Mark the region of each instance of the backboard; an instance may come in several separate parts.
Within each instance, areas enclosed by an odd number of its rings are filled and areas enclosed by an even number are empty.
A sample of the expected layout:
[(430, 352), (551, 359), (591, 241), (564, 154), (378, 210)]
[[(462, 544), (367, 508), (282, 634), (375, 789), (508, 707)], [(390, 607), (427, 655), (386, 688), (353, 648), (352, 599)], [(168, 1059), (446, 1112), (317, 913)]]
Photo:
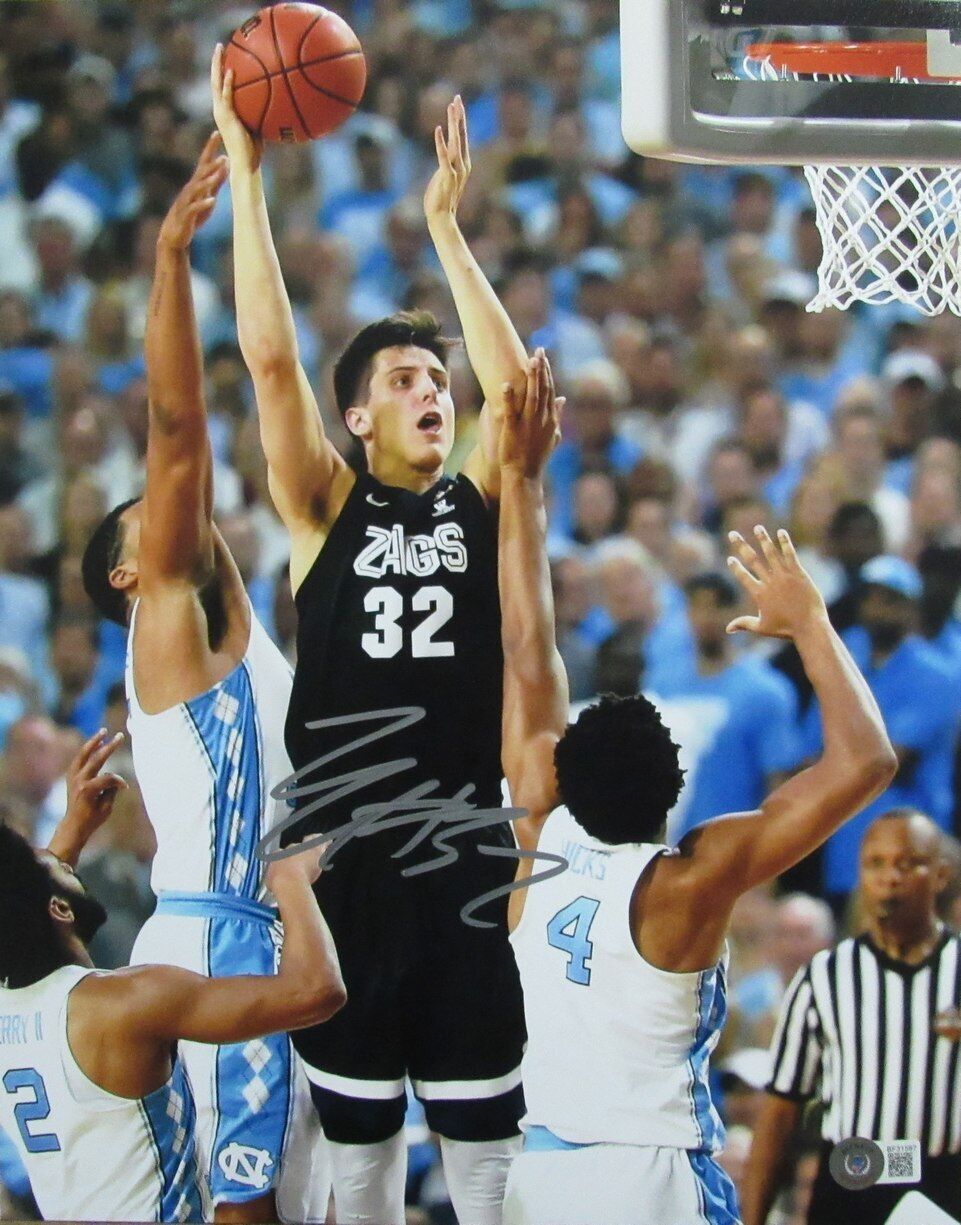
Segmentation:
[(961, 0), (621, 0), (623, 128), (626, 141), (636, 152), (681, 160), (797, 164), (890, 164), (940, 166), (961, 164)]

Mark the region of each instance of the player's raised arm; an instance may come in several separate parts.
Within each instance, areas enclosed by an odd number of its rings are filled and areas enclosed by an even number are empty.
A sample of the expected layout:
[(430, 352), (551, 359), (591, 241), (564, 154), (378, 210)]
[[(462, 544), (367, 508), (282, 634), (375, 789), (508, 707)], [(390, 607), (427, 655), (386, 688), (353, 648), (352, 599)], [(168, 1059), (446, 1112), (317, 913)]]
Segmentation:
[(524, 393), (527, 358), (523, 343), (466, 242), (457, 221), (457, 209), (471, 170), (465, 107), (459, 94), (449, 106), (447, 138), (439, 125), (434, 132), (439, 167), (429, 183), (423, 202), (428, 228), (453, 295), (464, 336), (468, 357), (486, 398), (481, 421), (482, 441), (465, 462), (464, 471), (487, 498), (497, 498), (499, 472), (494, 407), (502, 402), (502, 385), (510, 383), (519, 402)]
[(195, 171), (170, 208), (157, 237), (155, 276), (149, 300), (145, 342), (148, 394), (148, 444), (140, 548), (140, 586), (145, 595), (153, 584), (184, 580), (194, 584), (202, 574), (213, 571), (212, 515), (212, 462), (203, 392), (202, 358), (195, 320), (190, 279), (189, 248), (194, 235), (210, 214), (227, 173), (226, 159), (218, 154), (219, 137), (213, 133), (204, 148)]
[(757, 549), (732, 532), (730, 569), (757, 606), (757, 615), (738, 617), (727, 629), (794, 640), (821, 707), (825, 746), (820, 759), (773, 791), (757, 812), (713, 821), (691, 833), (682, 845), (700, 881), (731, 901), (750, 888), (778, 876), (821, 844), (843, 823), (887, 787), (898, 765), (874, 697), (849, 653), (830, 624), (821, 594), (799, 563), (788, 533), (780, 531), (775, 542), (763, 527), (757, 527)]
[(67, 809), (49, 842), (47, 850), (63, 863), (73, 867), (90, 838), (109, 819), (117, 794), (128, 786), (126, 781), (117, 774), (100, 772), (103, 767), (123, 741), (122, 733), (108, 738), (105, 730), (101, 729), (86, 741), (71, 761), (67, 770)]
[(316, 531), (341, 508), (330, 506), (337, 493), (337, 480), (345, 484), (340, 504), (353, 481), (352, 473), (326, 437), (314, 394), (300, 363), (293, 316), (271, 234), (260, 167), (261, 149), (234, 112), (232, 72), (222, 70), (222, 48), (217, 46), (211, 68), (214, 116), (229, 158), (238, 339), (255, 387), (262, 443), (268, 464), (271, 493), (279, 514), (293, 537), (296, 552), (298, 538)]
[(242, 1041), (270, 1033), (298, 1029), (325, 1021), (345, 1005), (346, 996), (336, 950), (311, 888), (319, 873), (320, 848), (316, 847), (272, 863), (268, 870), (268, 884), (277, 900), (284, 929), (283, 950), (278, 974), (206, 978), (178, 968), (150, 965), (102, 981), (101, 992), (113, 992), (125, 1016), (117, 1023), (127, 1035), (169, 1042), (181, 1039), (220, 1044)]
[(563, 403), (555, 400), (549, 364), (542, 349), (528, 363), (523, 398), (509, 384), (504, 387), (505, 409), (499, 444), (501, 491), (498, 564), (504, 658), (504, 711), (502, 737), (502, 759), (514, 805), (527, 809), (530, 816), (514, 824), (522, 848), (534, 849), (543, 820), (558, 803), (553, 760), (554, 747), (567, 725), (569, 699), (567, 675), (556, 645), (553, 602), (546, 548), (546, 518), (542, 477), (545, 464), (559, 436), (559, 411)]

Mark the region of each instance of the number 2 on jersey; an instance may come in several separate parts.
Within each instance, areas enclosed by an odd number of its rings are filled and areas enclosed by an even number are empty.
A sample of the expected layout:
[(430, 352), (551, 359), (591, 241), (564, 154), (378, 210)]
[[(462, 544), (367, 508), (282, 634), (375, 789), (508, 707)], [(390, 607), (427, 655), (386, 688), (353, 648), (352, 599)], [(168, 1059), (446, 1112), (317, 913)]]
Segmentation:
[[(427, 616), (411, 630), (411, 653), (416, 658), (445, 657), (454, 656), (454, 643), (433, 637), (453, 616), (453, 597), (447, 589), (439, 586), (426, 586), (418, 589), (412, 597), (411, 606), (414, 612), (428, 612)], [(404, 610), (403, 597), (394, 587), (372, 587), (366, 594), (364, 602), (365, 611), (374, 613), (374, 632), (364, 633), (361, 640), (364, 651), (372, 658), (393, 658), (403, 647), (404, 632), (399, 622)]]
[(7, 1070), (3, 1078), (3, 1086), (10, 1095), (27, 1089), (33, 1095), (31, 1099), (19, 1100), (14, 1108), (14, 1115), (26, 1149), (29, 1153), (61, 1152), (60, 1140), (53, 1132), (30, 1131), (28, 1124), (46, 1119), (50, 1113), (49, 1101), (42, 1076), (33, 1068)]
[(548, 944), (568, 954), (569, 961), (566, 970), (567, 979), (579, 985), (590, 985), (591, 971), (587, 965), (593, 954), (593, 943), (589, 938), (589, 933), (600, 903), (597, 899), (580, 896), (562, 909), (551, 919), (547, 926)]

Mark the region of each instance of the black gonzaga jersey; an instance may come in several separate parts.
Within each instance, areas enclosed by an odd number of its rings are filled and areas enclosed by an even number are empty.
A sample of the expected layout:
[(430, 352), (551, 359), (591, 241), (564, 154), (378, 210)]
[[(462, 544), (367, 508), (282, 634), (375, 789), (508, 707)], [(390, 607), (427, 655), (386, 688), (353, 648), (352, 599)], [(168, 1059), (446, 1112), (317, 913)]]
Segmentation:
[[(320, 788), (295, 799), (297, 812), (326, 800), (293, 826), (286, 839), (341, 827), (367, 805), (383, 804), (375, 838), (355, 839), (384, 857), (408, 843), (423, 827), (430, 810), (416, 800), (460, 800), (487, 809), (501, 804), (502, 657), (495, 524), (478, 491), (466, 477), (443, 478), (423, 495), (383, 484), (366, 473), (359, 477), (315, 562), (298, 591), (297, 663), (286, 727), (286, 744), (301, 788)], [(508, 828), (452, 838), (455, 846), (465, 841), (513, 844)], [(397, 869), (440, 856), (428, 841), (402, 858)], [(419, 808), (417, 821), (384, 831), (387, 821)], [(350, 722), (311, 730), (307, 724), (347, 716)], [(514, 863), (500, 859), (500, 874), (512, 875)], [(403, 715), (400, 708), (421, 708), (424, 716)], [(331, 758), (317, 769), (309, 768), (330, 753)]]

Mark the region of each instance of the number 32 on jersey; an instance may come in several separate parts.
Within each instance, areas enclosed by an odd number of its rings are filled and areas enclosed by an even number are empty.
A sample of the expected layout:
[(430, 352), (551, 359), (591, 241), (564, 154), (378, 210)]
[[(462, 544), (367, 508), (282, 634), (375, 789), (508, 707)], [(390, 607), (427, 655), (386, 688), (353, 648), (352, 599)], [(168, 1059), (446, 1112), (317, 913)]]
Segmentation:
[[(449, 657), (455, 655), (454, 642), (438, 637), (439, 632), (453, 616), (453, 597), (445, 587), (432, 585), (418, 588), (411, 597), (410, 605), (413, 612), (425, 614), (410, 631), (410, 650), (414, 658)], [(364, 633), (361, 642), (364, 651), (373, 659), (386, 659), (395, 657), (404, 647), (404, 630), (400, 623), (405, 610), (402, 594), (390, 585), (370, 588), (364, 599), (364, 610), (374, 615), (373, 631)]]

